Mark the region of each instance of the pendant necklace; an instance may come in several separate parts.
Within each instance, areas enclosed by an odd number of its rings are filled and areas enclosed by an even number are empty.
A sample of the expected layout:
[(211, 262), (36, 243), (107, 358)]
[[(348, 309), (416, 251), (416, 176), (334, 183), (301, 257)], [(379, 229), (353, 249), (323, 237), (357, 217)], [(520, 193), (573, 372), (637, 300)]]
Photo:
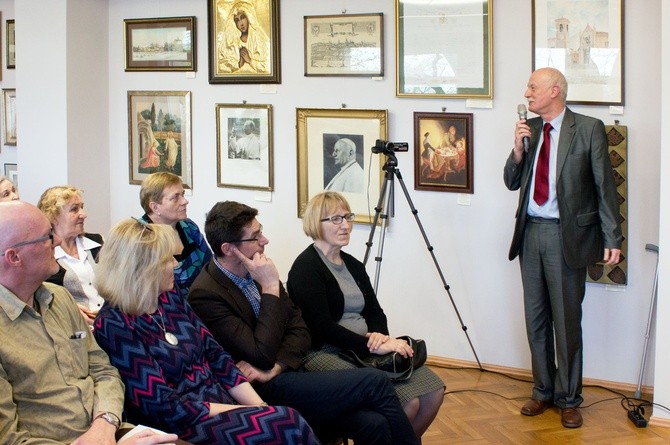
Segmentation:
[(174, 346), (178, 345), (178, 340), (176, 336), (174, 334), (166, 332), (166, 330), (162, 312), (159, 307), (158, 311), (160, 315), (161, 319), (161, 323), (159, 324), (153, 316), (154, 315), (149, 314), (152, 319), (159, 327), (164, 333), (165, 339), (168, 343)]

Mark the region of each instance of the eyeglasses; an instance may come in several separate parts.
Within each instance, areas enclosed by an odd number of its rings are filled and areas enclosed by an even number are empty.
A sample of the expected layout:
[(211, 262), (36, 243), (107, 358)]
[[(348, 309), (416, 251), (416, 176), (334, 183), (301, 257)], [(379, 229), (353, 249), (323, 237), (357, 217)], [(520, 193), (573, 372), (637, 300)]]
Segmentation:
[(264, 226), (260, 225), (258, 232), (255, 237), (251, 238), (243, 239), (235, 241), (235, 243), (246, 242), (250, 242), (255, 241), (257, 242), (262, 235), (263, 227)]
[(53, 245), (54, 235), (54, 231), (53, 226), (49, 231), (48, 235), (32, 240), (21, 242), (11, 246), (7, 248), (3, 254), (4, 255), (5, 254), (7, 250), (16, 248), (24, 246), (38, 243), (43, 242), (47, 240), (50, 240), (52, 245)]
[(320, 220), (322, 222), (329, 221), (336, 225), (340, 224), (345, 220), (349, 222), (352, 222), (355, 218), (355, 213), (346, 213), (348, 214), (340, 215), (334, 215), (330, 217), (324, 218)]

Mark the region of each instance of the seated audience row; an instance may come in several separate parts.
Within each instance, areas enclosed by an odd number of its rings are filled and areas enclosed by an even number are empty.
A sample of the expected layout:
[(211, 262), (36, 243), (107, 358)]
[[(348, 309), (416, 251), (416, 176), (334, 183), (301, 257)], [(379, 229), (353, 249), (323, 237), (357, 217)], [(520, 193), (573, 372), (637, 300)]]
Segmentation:
[[(48, 236), (28, 242), (19, 242), (6, 250), (50, 241), (59, 268), (48, 280), (65, 286), (73, 294), (85, 321), (125, 383), (125, 413), (131, 421), (174, 433), (193, 443), (316, 443), (344, 436), (365, 444), (418, 443), (442, 404), (445, 384), (425, 366), (418, 369), (409, 381), (392, 384), (382, 371), (357, 368), (337, 356), (340, 349), (354, 349), (375, 354), (398, 352), (405, 356), (413, 352), (406, 342), (390, 337), (385, 317), (362, 264), (340, 250), (348, 244), (353, 218), (347, 201), (335, 192), (322, 192), (309, 202), (304, 219), (305, 233), (315, 241), (295, 262), (289, 275), (289, 298), (280, 281), (278, 270), (264, 252), (269, 240), (263, 235), (256, 209), (231, 201), (217, 203), (207, 215), (205, 230), (209, 246), (195, 223), (187, 218), (183, 185), (178, 175), (162, 172), (149, 175), (141, 185), (140, 200), (145, 216), (122, 221), (113, 228), (106, 242), (98, 235), (85, 234), (82, 191), (70, 186), (52, 187), (43, 193), (38, 205), (53, 227)], [(69, 341), (81, 337), (98, 347), (89, 331), (76, 330)], [(121, 414), (105, 411), (99, 418), (112, 424)], [(66, 291), (52, 292), (50, 300), (71, 298)], [(145, 443), (163, 443), (148, 434)], [(28, 311), (26, 303), (17, 303)]]

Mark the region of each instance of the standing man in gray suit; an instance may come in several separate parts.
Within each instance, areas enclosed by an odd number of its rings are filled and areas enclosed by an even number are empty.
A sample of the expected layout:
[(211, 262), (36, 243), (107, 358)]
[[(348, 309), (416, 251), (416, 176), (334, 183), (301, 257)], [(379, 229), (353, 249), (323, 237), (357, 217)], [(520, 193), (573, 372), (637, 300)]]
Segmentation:
[[(540, 414), (553, 405), (560, 407), (562, 426), (575, 429), (583, 424), (578, 407), (581, 403), (583, 352), (581, 324), (587, 266), (601, 260), (610, 266), (619, 262), (623, 237), (618, 220), (618, 204), (608, 151), (605, 129), (602, 121), (572, 112), (566, 105), (567, 81), (561, 72), (552, 68), (541, 68), (531, 74), (525, 94), (529, 110), (540, 116), (527, 120), (521, 119), (516, 123), (514, 147), (504, 167), (504, 180), (508, 190), (520, 190), (514, 235), (509, 254), (510, 261), (519, 255), (524, 293), (525, 322), (531, 353), (534, 384), (532, 397), (521, 409), (522, 414), (532, 416)], [(523, 139), (528, 138), (526, 152)]]

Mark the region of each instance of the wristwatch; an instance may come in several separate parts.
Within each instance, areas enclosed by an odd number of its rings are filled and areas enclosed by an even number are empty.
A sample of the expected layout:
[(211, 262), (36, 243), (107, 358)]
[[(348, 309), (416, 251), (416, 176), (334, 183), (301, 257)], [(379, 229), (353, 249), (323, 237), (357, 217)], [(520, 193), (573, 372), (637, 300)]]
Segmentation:
[(120, 427), (121, 422), (118, 416), (111, 412), (103, 412), (94, 417), (94, 421), (100, 418), (113, 425), (114, 425), (117, 431)]

